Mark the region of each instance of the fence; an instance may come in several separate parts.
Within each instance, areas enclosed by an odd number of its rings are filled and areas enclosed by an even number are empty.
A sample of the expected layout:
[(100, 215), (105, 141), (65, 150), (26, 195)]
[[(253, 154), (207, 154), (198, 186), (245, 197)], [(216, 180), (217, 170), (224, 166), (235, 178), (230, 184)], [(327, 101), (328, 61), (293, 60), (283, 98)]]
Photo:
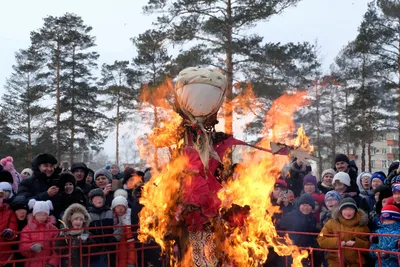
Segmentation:
[[(57, 237), (49, 239), (45, 238), (26, 241), (13, 241), (0, 243), (0, 266), (13, 266), (46, 267), (51, 265), (66, 266), (90, 266), (96, 262), (98, 266), (127, 266), (132, 263), (136, 266), (159, 266), (161, 267), (166, 266), (167, 259), (161, 255), (159, 246), (155, 244), (144, 244), (135, 239), (131, 239), (123, 233), (106, 234), (99, 236), (91, 236), (80, 235), (74, 236), (66, 234), (69, 230), (57, 230)], [(346, 250), (357, 252), (359, 267), (363, 266), (362, 261), (362, 257), (367, 257), (369, 253), (375, 253), (377, 259), (370, 259), (366, 265), (373, 266), (377, 262), (378, 266), (382, 266), (382, 260), (388, 258), (391, 254), (395, 260), (400, 256), (400, 252), (396, 251), (372, 250), (364, 248), (349, 247), (342, 245), (342, 234), (354, 234), (367, 236), (370, 241), (373, 236), (387, 236), (399, 239), (400, 235), (387, 235), (367, 233), (344, 232), (334, 235), (327, 235), (325, 236), (337, 238), (337, 248), (325, 249), (317, 247), (311, 248), (301, 248), (309, 251), (310, 255), (307, 261), (304, 265), (315, 267), (320, 267), (325, 253), (335, 253), (338, 257), (338, 262), (336, 266), (344, 267), (348, 266), (344, 256)], [(264, 266), (291, 266), (291, 257), (281, 257), (271, 252)], [(305, 235), (309, 237), (316, 237), (320, 235), (319, 233), (304, 233), (298, 232), (278, 231), (281, 235), (288, 234)], [(35, 243), (39, 243), (43, 245), (42, 251), (36, 253), (32, 252), (31, 245)], [(49, 233), (49, 231), (44, 232), (38, 231), (25, 232), (31, 234), (38, 234), (42, 236)], [(104, 227), (100, 230), (107, 230), (119, 228), (123, 229), (124, 227)], [(99, 228), (81, 229), (87, 231), (94, 230), (99, 231)], [(6, 260), (3, 256), (14, 255)], [(21, 257), (23, 254), (27, 258)]]

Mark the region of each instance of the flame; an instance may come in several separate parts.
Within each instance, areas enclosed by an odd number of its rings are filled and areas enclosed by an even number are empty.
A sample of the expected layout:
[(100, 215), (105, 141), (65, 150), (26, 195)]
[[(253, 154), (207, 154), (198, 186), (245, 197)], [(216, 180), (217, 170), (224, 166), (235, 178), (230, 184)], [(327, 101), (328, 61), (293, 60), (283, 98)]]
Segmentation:
[(128, 180), (126, 184), (128, 189), (132, 189), (136, 187), (139, 184), (143, 182), (142, 177), (138, 175), (136, 174), (137, 173), (133, 174), (129, 180)]
[[(308, 257), (308, 251), (303, 251), (293, 245), (288, 236), (282, 237), (277, 234), (272, 217), (273, 213), (279, 212), (279, 207), (272, 205), (269, 195), (273, 190), (276, 180), (280, 175), (282, 168), (290, 161), (288, 156), (277, 156), (253, 149), (249, 154), (244, 152), (242, 165), (235, 170), (237, 176), (224, 184), (218, 195), (222, 203), (221, 211), (231, 209), (233, 204), (243, 207), (247, 205), (251, 208), (245, 216), (238, 214), (233, 215), (233, 223), (229, 223), (220, 218), (216, 218), (212, 223), (217, 230), (214, 234), (214, 239), (217, 250), (223, 253), (227, 259), (237, 266), (257, 266), (267, 259), (269, 248), (273, 248), (278, 254), (293, 257), (293, 266), (302, 266), (301, 260)], [(172, 106), (165, 99), (170, 96), (172, 84), (168, 79), (167, 82), (154, 90), (147, 89), (143, 90), (142, 100), (153, 106), (155, 113), (154, 131), (148, 137), (141, 140), (141, 155), (153, 155), (157, 148), (168, 147), (172, 160), (160, 170), (155, 169), (150, 181), (144, 185), (140, 203), (145, 205), (139, 215), (140, 221), (139, 241), (145, 242), (151, 236), (161, 247), (163, 251), (174, 255), (173, 248), (175, 244), (174, 235), (180, 235), (177, 215), (182, 207), (180, 195), (182, 182), (190, 175), (187, 171), (189, 160), (184, 156), (172, 153), (182, 144), (181, 119), (173, 110)], [(264, 137), (257, 145), (268, 148), (271, 142), (279, 142), (306, 149), (310, 152), (311, 146), (303, 128), (298, 129), (297, 138), (294, 138), (295, 124), (292, 118), (295, 112), (308, 102), (305, 98), (306, 92), (295, 92), (291, 94), (285, 94), (273, 102), (271, 108), (266, 115), (265, 128), (263, 132)], [(237, 102), (245, 108), (248, 103), (256, 103), (256, 98), (250, 87), (246, 93), (247, 99), (238, 97)], [(193, 248), (189, 247), (186, 254), (182, 256), (179, 266), (191, 266)], [(177, 262), (176, 257), (171, 256), (171, 265)]]
[(298, 130), (297, 132), (297, 136), (294, 143), (295, 148), (302, 148), (307, 151), (312, 152), (314, 152), (314, 146), (312, 145), (311, 144), (308, 137), (305, 132), (303, 125), (301, 125)]
[[(281, 169), (289, 162), (289, 158), (285, 156), (277, 156), (256, 150), (243, 156), (243, 163), (246, 167), (238, 168), (237, 179), (229, 181), (218, 194), (223, 203), (223, 208), (227, 209), (231, 208), (232, 203), (242, 206), (250, 206), (249, 214), (241, 227), (228, 227), (231, 233), (222, 244), (222, 250), (226, 253), (228, 258), (232, 258), (238, 266), (257, 266), (265, 261), (268, 255), (268, 248), (272, 247), (280, 256), (292, 255), (294, 260), (292, 266), (302, 266), (301, 260), (308, 257), (307, 251), (301, 251), (298, 247), (294, 246), (287, 236), (283, 239), (277, 234), (272, 217), (273, 213), (279, 212), (279, 206), (273, 206), (268, 196), (273, 191), (275, 180), (279, 178)], [(265, 136), (258, 145), (266, 147), (272, 141), (286, 142), (290, 144), (295, 144), (299, 147), (308, 147), (310, 143), (302, 143), (309, 140), (305, 135), (296, 139), (291, 138), (295, 125), (292, 118), (295, 111), (307, 102), (304, 100), (305, 92), (297, 92), (291, 95), (285, 94), (276, 100), (267, 114)], [(303, 129), (300, 133), (305, 133)]]

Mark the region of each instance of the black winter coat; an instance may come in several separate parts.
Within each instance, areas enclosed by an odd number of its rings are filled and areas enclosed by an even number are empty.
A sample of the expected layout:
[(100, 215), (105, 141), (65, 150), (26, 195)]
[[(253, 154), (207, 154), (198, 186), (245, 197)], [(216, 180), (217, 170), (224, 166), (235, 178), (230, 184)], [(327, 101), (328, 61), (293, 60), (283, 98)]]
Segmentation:
[(80, 188), (82, 190), (86, 197), (88, 197), (88, 195), (90, 191), (92, 188), (92, 186), (86, 183), (85, 179), (84, 179), (80, 181), (77, 181), (77, 182), (76, 186)]
[[(278, 229), (282, 230), (298, 232), (303, 232), (314, 233), (318, 232), (316, 226), (317, 222), (315, 217), (312, 213), (305, 215), (296, 207), (295, 209), (282, 217), (277, 226)], [(319, 247), (316, 240), (317, 236), (300, 234), (290, 234), (289, 236), (292, 241), (294, 245), (304, 247)]]
[(64, 192), (59, 193), (56, 198), (53, 202), (54, 210), (54, 214), (57, 219), (61, 219), (66, 209), (72, 204), (77, 203), (82, 205), (87, 208), (88, 203), (87, 199), (85, 195), (81, 189), (77, 187), (72, 193), (73, 194), (67, 194)]
[[(80, 235), (69, 235), (63, 238), (63, 236), (57, 237), (55, 244), (55, 249), (58, 253), (62, 255), (67, 255), (70, 253), (70, 256), (61, 258), (61, 267), (84, 267), (89, 266), (89, 256), (84, 256), (82, 260), (82, 266), (81, 263), (81, 248), (82, 250), (82, 255), (87, 255), (91, 253), (96, 253), (98, 249), (94, 246), (91, 246), (89, 252), (89, 246), (95, 244), (95, 242), (92, 238), (88, 238), (85, 242), (81, 241)], [(69, 250), (69, 241), (71, 241), (71, 253)], [(71, 265), (68, 264), (70, 260)]]
[(43, 201), (50, 200), (54, 202), (57, 196), (52, 197), (51, 199), (47, 192), (50, 187), (54, 185), (58, 186), (58, 182), (56, 179), (61, 170), (60, 168), (56, 168), (52, 176), (48, 178), (45, 174), (38, 171), (34, 171), (32, 177), (25, 179), (19, 184), (17, 196), (19, 200), (29, 201), (30, 199), (34, 199), (39, 201)]

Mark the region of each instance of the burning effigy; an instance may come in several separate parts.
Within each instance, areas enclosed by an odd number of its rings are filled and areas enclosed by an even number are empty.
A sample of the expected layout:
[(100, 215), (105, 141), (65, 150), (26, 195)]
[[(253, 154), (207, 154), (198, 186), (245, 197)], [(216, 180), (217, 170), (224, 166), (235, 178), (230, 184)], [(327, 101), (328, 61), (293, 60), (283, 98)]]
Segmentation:
[[(273, 206), (269, 197), (284, 165), (288, 163), (291, 155), (304, 160), (311, 157), (308, 153), (313, 149), (302, 127), (297, 133), (297, 137), (293, 138), (295, 127), (292, 116), (300, 107), (306, 104), (304, 91), (284, 95), (274, 102), (266, 117), (266, 128), (263, 133), (264, 138), (256, 145), (250, 145), (228, 134), (216, 131), (217, 115), (223, 103), (227, 87), (226, 77), (219, 70), (206, 68), (187, 68), (180, 72), (174, 86), (170, 80), (164, 85), (173, 91), (173, 109), (163, 111), (169, 113), (169, 119), (164, 121), (161, 126), (155, 128), (148, 138), (147, 151), (150, 143), (156, 148), (167, 148), (170, 157), (168, 164), (153, 169), (151, 179), (143, 188), (140, 202), (144, 206), (139, 215), (140, 219), (139, 239), (144, 242), (150, 239), (158, 243), (169, 260), (170, 266), (258, 266), (266, 260), (271, 248), (280, 256), (293, 256), (293, 266), (302, 266), (300, 261), (308, 256), (308, 252), (295, 247), (287, 236), (279, 236), (274, 228), (273, 214), (279, 212), (279, 207)], [(234, 146), (250, 146), (254, 148), (250, 153), (243, 152), (241, 165), (232, 165), (230, 154)]]

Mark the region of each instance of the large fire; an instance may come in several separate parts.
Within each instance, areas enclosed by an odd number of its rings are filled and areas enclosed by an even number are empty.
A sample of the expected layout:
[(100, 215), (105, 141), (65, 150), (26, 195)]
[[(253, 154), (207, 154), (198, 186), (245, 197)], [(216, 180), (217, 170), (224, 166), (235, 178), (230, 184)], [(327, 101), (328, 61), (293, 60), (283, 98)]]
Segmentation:
[[(282, 168), (290, 161), (289, 157), (275, 155), (254, 149), (249, 154), (243, 151), (241, 167), (236, 169), (235, 178), (223, 183), (222, 187), (217, 196), (222, 202), (221, 211), (230, 209), (234, 206), (249, 207), (247, 213), (229, 223), (223, 219), (216, 218), (212, 222), (214, 230), (213, 236), (217, 251), (224, 253), (226, 259), (230, 259), (235, 266), (257, 266), (267, 260), (269, 248), (273, 248), (280, 256), (293, 256), (293, 266), (302, 266), (301, 260), (309, 256), (307, 251), (301, 251), (298, 247), (294, 246), (288, 236), (282, 237), (277, 234), (272, 217), (273, 213), (279, 212), (279, 207), (273, 206), (269, 196), (273, 190), (276, 180), (280, 177)], [(181, 191), (182, 184), (190, 180), (193, 174), (188, 169), (189, 159), (184, 156), (174, 154), (175, 149), (182, 143), (181, 136), (180, 117), (174, 112), (171, 106), (160, 100), (151, 99), (152, 104), (163, 103), (158, 108), (167, 117), (154, 125), (154, 130), (149, 139), (152, 149), (162, 147), (169, 147), (171, 159), (170, 163), (160, 170), (154, 168), (151, 180), (144, 186), (142, 196), (140, 201), (144, 206), (140, 214), (140, 228), (139, 239), (144, 242), (150, 237), (154, 239), (164, 251), (171, 255), (171, 264), (177, 263), (173, 247), (177, 245), (174, 235), (178, 236), (183, 234), (178, 232), (171, 233), (171, 229), (179, 229), (179, 215), (182, 208)], [(297, 133), (297, 138), (294, 138), (295, 124), (292, 118), (295, 112), (307, 103), (304, 92), (296, 92), (292, 94), (286, 94), (275, 100), (265, 118), (265, 127), (262, 140), (257, 145), (266, 148), (270, 148), (270, 142), (276, 142), (285, 143), (295, 148), (301, 147), (309, 152), (313, 149), (302, 127)], [(186, 255), (182, 255), (180, 266), (190, 266), (190, 260), (193, 249), (189, 248)], [(151, 98), (166, 96), (162, 89), (157, 89), (155, 94)], [(170, 90), (171, 84), (169, 80), (163, 90)], [(149, 145), (141, 148), (146, 150), (144, 154), (149, 155)], [(255, 96), (249, 93), (247, 96)]]

